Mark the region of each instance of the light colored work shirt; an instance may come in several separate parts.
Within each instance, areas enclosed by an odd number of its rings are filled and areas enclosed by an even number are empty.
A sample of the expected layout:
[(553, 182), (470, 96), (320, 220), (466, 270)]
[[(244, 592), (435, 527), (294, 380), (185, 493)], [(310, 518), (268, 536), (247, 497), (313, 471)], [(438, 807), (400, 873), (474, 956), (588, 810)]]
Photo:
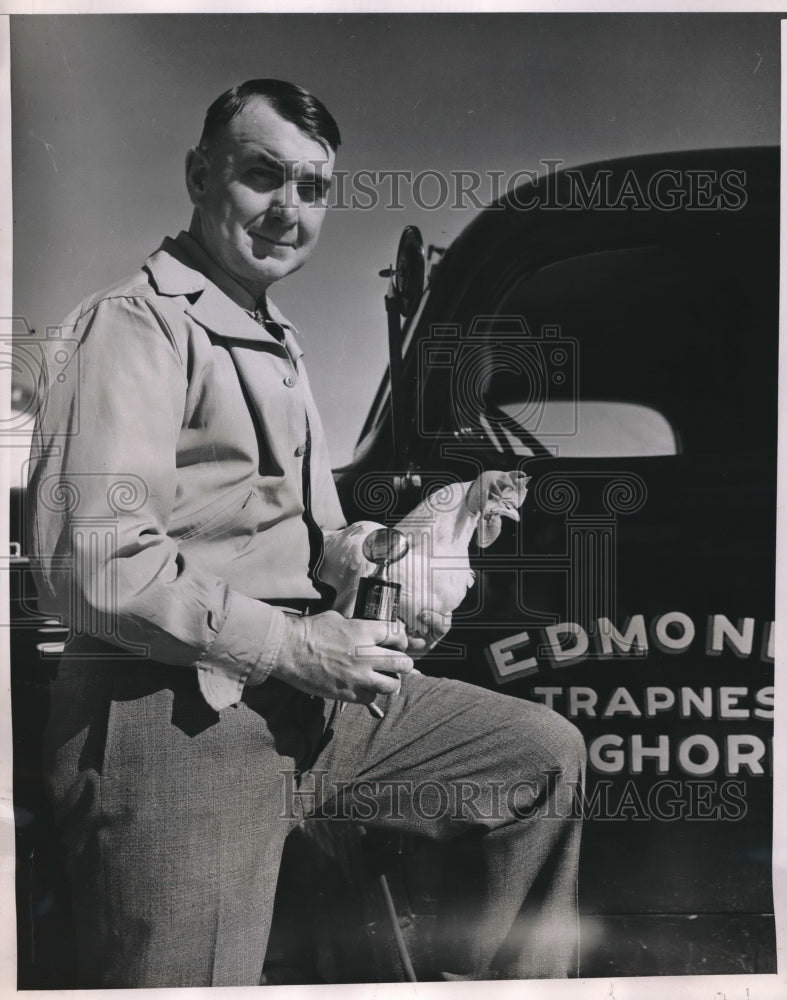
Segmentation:
[[(268, 315), (284, 330), (281, 342), (249, 315), (255, 304), (186, 232), (165, 242), (132, 278), (87, 299), (65, 320), (59, 336), (47, 340), (49, 364), (42, 390), (28, 491), (30, 542), (41, 610), (66, 620), (74, 634), (112, 642), (122, 653), (197, 669), (201, 693), (216, 710), (238, 701), (245, 683), (262, 683), (276, 661), (284, 631), (284, 613), (267, 601), (308, 600), (321, 596), (314, 579), (315, 536), (344, 524), (330, 469), (324, 437), (293, 328), (269, 302)], [(304, 459), (309, 460), (310, 504), (304, 502)]]

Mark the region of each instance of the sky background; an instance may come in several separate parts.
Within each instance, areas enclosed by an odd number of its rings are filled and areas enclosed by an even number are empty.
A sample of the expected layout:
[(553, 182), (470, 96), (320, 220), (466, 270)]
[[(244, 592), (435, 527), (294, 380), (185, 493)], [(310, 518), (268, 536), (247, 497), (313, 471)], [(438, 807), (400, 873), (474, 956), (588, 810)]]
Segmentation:
[[(502, 171), (505, 178), (522, 169), (542, 170), (541, 159), (560, 159), (568, 166), (609, 157), (675, 149), (779, 142), (779, 16), (764, 14), (294, 14), (13, 16), (11, 22), (14, 236), (14, 311), (40, 332), (58, 323), (82, 297), (131, 273), (162, 240), (188, 225), (190, 209), (183, 178), (184, 153), (198, 139), (206, 106), (225, 88), (251, 77), (274, 76), (298, 82), (323, 99), (343, 131), (337, 170)], [(317, 252), (302, 271), (273, 287), (272, 298), (300, 330), (314, 392), (323, 416), (335, 466), (347, 462), (386, 364), (385, 283), (376, 273), (391, 260), (404, 224), (418, 224), (427, 243), (446, 245), (472, 220), (474, 209), (418, 207), (403, 186), (402, 209), (387, 208), (384, 185), (375, 208), (330, 210)], [(424, 183), (423, 198), (434, 201), (437, 187)]]

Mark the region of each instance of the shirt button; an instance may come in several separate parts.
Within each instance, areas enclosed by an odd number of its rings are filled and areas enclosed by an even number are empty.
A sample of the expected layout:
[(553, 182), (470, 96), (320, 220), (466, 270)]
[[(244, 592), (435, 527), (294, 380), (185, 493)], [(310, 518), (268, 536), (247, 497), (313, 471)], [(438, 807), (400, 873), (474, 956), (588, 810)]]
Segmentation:
[(283, 383), (286, 387), (291, 388), (295, 385), (295, 380), (292, 376), (288, 376), (284, 378)]
[(296, 448), (295, 453), (295, 457), (301, 457), (305, 454), (306, 450), (305, 444), (301, 444)]

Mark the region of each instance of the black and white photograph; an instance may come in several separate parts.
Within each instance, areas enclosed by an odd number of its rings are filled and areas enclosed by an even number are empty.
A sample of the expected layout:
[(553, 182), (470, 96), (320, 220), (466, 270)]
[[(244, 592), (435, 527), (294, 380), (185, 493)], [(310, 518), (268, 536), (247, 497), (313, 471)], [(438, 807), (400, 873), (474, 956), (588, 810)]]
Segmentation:
[(6, 4), (3, 25), (9, 187), (4, 225), (3, 372), (7, 393), (0, 429), (8, 535), (2, 569), (5, 803), (3, 988), (25, 991), (363, 985), (363, 996), (396, 985), (410, 995), (657, 997), (768, 1000), (783, 995), (785, 842), (776, 787), (784, 763), (774, 742), (779, 424), (781, 5), (508, 5), (496, 13), (479, 5), (282, 4), (200, 9)]

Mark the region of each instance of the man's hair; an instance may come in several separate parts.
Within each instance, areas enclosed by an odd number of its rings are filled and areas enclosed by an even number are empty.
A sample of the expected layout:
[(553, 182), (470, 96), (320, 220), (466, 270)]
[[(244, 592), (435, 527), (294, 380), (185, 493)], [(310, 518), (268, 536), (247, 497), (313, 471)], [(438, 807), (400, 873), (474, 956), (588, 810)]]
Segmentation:
[(338, 126), (332, 115), (318, 99), (300, 86), (281, 80), (265, 78), (250, 80), (229, 89), (220, 95), (208, 108), (199, 145), (204, 148), (210, 146), (253, 97), (262, 97), (280, 117), (293, 124), (312, 139), (336, 152), (341, 141)]

